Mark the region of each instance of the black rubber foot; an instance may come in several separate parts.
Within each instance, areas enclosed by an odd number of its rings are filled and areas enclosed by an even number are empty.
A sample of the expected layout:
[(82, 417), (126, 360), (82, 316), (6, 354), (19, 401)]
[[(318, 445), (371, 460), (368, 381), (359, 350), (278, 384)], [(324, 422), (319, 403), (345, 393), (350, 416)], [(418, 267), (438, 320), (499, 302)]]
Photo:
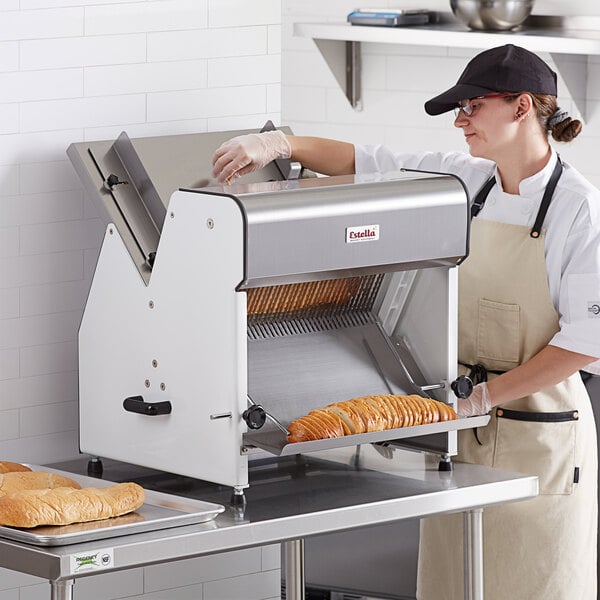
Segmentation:
[(103, 465), (101, 459), (92, 459), (88, 461), (87, 468), (87, 472), (89, 476), (99, 478), (103, 475)]
[(443, 472), (451, 472), (453, 469), (453, 463), (449, 460), (440, 460), (438, 467), (438, 471)]

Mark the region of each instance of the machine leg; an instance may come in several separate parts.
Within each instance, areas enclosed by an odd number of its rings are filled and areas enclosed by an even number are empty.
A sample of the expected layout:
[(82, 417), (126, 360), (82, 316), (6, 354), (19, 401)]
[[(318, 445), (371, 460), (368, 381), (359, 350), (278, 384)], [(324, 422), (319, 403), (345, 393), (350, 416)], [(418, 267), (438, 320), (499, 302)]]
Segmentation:
[(484, 600), (483, 553), (483, 508), (478, 508), (463, 512), (464, 581), (464, 600)]
[(69, 580), (50, 581), (51, 587), (51, 600), (73, 600), (73, 591), (74, 579), (67, 579)]
[(286, 600), (305, 600), (304, 547), (304, 539), (286, 541), (284, 544), (285, 554), (285, 572)]
[(247, 502), (244, 491), (244, 488), (235, 486), (232, 491), (231, 501), (231, 505), (236, 508), (240, 508), (245, 509)]

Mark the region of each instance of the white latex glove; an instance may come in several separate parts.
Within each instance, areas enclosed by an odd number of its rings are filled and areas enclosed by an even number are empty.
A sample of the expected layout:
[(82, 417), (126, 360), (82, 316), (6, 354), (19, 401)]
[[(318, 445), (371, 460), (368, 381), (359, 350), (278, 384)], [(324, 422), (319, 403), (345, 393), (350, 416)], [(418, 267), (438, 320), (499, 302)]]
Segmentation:
[(284, 134), (280, 130), (255, 134), (248, 134), (235, 137), (223, 143), (216, 151), (213, 157), (213, 174), (220, 183), (229, 183), (234, 179), (244, 174), (258, 170), (262, 168), (272, 161), (279, 158), (291, 158), (291, 147)]
[(473, 390), (470, 396), (465, 399), (459, 398), (458, 400), (457, 411), (458, 415), (466, 417), (484, 415), (490, 412), (492, 408), (491, 399), (487, 387), (487, 383), (483, 382), (474, 386)]

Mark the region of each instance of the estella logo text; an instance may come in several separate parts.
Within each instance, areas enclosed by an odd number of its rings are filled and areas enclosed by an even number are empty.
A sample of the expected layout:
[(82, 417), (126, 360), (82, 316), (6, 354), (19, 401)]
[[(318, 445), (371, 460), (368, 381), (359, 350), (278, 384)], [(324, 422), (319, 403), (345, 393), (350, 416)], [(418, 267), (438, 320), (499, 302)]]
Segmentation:
[(365, 226), (351, 227), (346, 228), (346, 243), (350, 243), (371, 241), (375, 241), (379, 239), (379, 225), (363, 225)]

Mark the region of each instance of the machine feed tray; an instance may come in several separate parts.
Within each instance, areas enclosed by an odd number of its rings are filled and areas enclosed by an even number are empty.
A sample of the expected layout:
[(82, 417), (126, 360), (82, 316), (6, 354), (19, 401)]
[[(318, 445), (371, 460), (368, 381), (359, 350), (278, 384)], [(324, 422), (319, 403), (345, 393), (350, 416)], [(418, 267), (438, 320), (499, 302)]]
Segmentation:
[[(103, 539), (211, 521), (219, 514), (225, 510), (224, 506), (217, 504), (145, 489), (146, 499), (141, 508), (134, 512), (118, 517), (96, 521), (59, 526), (43, 526), (27, 529), (0, 526), (0, 537), (39, 546), (59, 546)], [(70, 478), (76, 481), (83, 487), (105, 487), (115, 484), (113, 482), (79, 475), (35, 465), (28, 465), (32, 470), (56, 473)], [(207, 522), (207, 526), (215, 525)]]
[(378, 442), (382, 442), (435, 434), (480, 427), (487, 425), (490, 419), (489, 415), (461, 418), (455, 420), (361, 434), (356, 434), (335, 438), (295, 443), (287, 443), (284, 434), (276, 429), (252, 431), (244, 434), (244, 442), (246, 446), (253, 446), (278, 456), (282, 456), (320, 451), (330, 449)]

